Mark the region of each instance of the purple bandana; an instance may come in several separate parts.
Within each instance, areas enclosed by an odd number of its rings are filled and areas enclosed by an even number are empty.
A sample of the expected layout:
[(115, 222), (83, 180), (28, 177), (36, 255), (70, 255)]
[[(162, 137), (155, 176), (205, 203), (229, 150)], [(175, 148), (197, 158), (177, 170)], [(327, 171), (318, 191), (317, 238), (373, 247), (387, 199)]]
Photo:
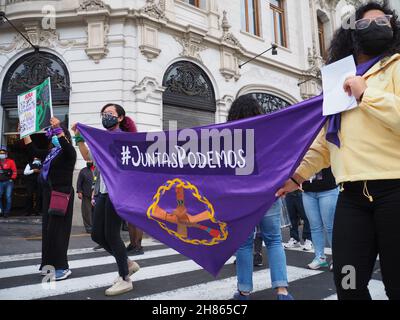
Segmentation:
[(56, 128), (52, 128), (50, 127), (46, 129), (46, 136), (49, 140), (50, 139), (54, 136), (56, 136), (62, 133), (63, 133), (63, 132), (62, 128), (58, 127)]
[(53, 147), (43, 163), (42, 171), (41, 172), (41, 176), (44, 181), (47, 181), (51, 163), (54, 159), (60, 152), (62, 149), (59, 147)]

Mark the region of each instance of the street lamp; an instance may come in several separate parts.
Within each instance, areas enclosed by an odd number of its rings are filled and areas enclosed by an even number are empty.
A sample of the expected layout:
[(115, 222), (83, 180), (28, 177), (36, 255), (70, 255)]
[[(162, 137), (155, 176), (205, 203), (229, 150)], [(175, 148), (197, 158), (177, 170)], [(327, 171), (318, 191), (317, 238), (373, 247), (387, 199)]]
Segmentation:
[(29, 38), (24, 35), (7, 17), (3, 11), (0, 11), (0, 22), (4, 22), (4, 20), (8, 22), (25, 40), (30, 44), (37, 54), (39, 51), (39, 46), (34, 45), (29, 39)]
[(270, 48), (261, 53), (245, 62), (244, 63), (239, 65), (239, 68), (241, 68), (246, 64), (252, 61), (269, 51), (272, 50), (272, 55), (278, 55), (278, 51), (277, 50), (278, 46), (274, 43), (273, 43)]

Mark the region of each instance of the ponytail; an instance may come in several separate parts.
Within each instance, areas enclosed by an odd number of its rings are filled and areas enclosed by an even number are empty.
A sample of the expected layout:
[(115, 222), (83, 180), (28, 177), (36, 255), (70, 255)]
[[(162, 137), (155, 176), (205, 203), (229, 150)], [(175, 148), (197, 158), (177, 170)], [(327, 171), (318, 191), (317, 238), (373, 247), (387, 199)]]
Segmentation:
[(135, 123), (130, 117), (126, 116), (125, 116), (123, 120), (120, 124), (120, 126), (121, 130), (127, 132), (135, 133), (137, 132), (137, 128)]

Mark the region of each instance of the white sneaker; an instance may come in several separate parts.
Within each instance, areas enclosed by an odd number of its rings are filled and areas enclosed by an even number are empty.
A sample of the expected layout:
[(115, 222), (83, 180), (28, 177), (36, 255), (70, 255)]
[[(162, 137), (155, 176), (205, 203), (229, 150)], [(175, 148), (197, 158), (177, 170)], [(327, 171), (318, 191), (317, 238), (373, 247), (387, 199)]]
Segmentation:
[(135, 261), (128, 259), (128, 265), (129, 275), (128, 275), (129, 277), (133, 275), (135, 273), (140, 270), (140, 266)]
[[(140, 267), (135, 261), (128, 259), (128, 272), (129, 270), (128, 276), (130, 277), (135, 273), (140, 270)], [(119, 274), (118, 277), (114, 280), (114, 284), (118, 282), (120, 278)]]
[(122, 294), (130, 291), (133, 290), (133, 285), (131, 280), (130, 279), (126, 280), (123, 280), (122, 277), (119, 277), (118, 281), (105, 291), (105, 295), (108, 296), (114, 296)]
[(329, 265), (325, 258), (315, 258), (311, 263), (307, 265), (309, 269), (316, 270), (322, 267), (329, 267)]
[(303, 250), (306, 251), (311, 251), (313, 249), (313, 245), (311, 240), (307, 239), (306, 239), (303, 246)]
[(290, 240), (285, 244), (284, 245), (285, 248), (294, 248), (299, 247), (301, 246), (300, 242), (296, 241), (294, 238), (290, 238)]

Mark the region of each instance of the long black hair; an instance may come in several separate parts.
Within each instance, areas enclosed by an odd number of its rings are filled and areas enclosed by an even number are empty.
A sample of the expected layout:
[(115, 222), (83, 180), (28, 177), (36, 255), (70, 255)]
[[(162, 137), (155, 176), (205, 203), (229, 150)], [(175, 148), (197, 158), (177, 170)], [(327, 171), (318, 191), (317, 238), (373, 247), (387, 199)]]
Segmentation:
[(229, 111), (228, 116), (228, 121), (233, 121), (265, 114), (264, 110), (260, 105), (255, 98), (253, 98), (251, 94), (247, 94), (239, 97), (233, 103)]
[[(328, 52), (327, 64), (329, 64), (344, 58), (352, 54), (356, 60), (361, 51), (361, 49), (355, 40), (355, 30), (351, 28), (346, 29), (342, 27), (336, 31), (331, 42)], [(391, 9), (387, 0), (383, 0), (382, 2), (375, 1), (371, 1), (358, 7), (355, 13), (355, 19), (358, 20), (363, 18), (366, 12), (373, 10), (379, 10), (383, 12), (387, 15), (392, 15), (391, 24), (393, 31), (393, 42), (382, 55), (386, 56), (390, 56), (396, 53), (400, 53), (400, 23), (396, 11)]]

